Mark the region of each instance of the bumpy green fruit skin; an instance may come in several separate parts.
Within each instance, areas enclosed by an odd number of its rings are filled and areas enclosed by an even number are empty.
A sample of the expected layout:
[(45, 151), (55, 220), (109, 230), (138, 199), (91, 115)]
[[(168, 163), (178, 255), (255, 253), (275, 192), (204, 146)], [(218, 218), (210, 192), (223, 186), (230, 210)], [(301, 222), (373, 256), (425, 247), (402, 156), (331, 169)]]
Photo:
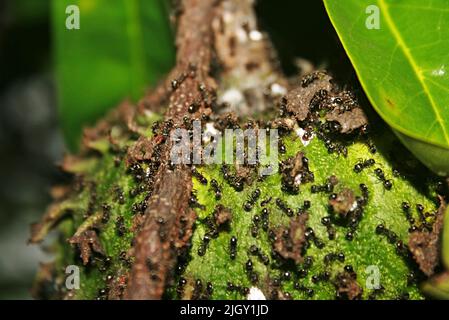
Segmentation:
[[(396, 247), (399, 240), (407, 244), (410, 225), (401, 207), (404, 201), (411, 203), (412, 216), (418, 221), (419, 217), (414, 207), (419, 203), (428, 211), (436, 210), (435, 177), (404, 151), (391, 134), (373, 135), (378, 151), (373, 155), (364, 139), (356, 138), (348, 144), (348, 156), (329, 154), (323, 141), (315, 137), (306, 147), (294, 132), (281, 138), (286, 146), (286, 154), (280, 154), (280, 161), (294, 157), (300, 150), (309, 160), (309, 166), (315, 177), (315, 182), (300, 185), (298, 194), (290, 194), (281, 190), (281, 173), (275, 174), (247, 185), (239, 193), (224, 180), (220, 165), (203, 166), (198, 169), (208, 181), (206, 186), (193, 177), (194, 190), (200, 206), (195, 209), (198, 217), (195, 226), (187, 261), (183, 262), (179, 272), (175, 272), (173, 284), (166, 289), (165, 299), (192, 298), (197, 280), (201, 280), (203, 290), (200, 297), (205, 297), (207, 283), (211, 289), (207, 294), (208, 299), (246, 299), (246, 294), (240, 290), (228, 290), (229, 283), (243, 288), (258, 287), (270, 299), (276, 291), (276, 298), (313, 299), (335, 299), (338, 286), (335, 279), (349, 264), (356, 274), (357, 285), (364, 291), (360, 298), (392, 299), (408, 297), (412, 299), (424, 299), (419, 289), (419, 280), (408, 280), (410, 272), (421, 274), (412, 258), (399, 254)], [(58, 204), (71, 212), (59, 223), (60, 238), (55, 245), (57, 252), (55, 281), (58, 285), (56, 292), (47, 293), (49, 298), (93, 299), (106, 297), (112, 283), (124, 282), (133, 259), (124, 255), (131, 247), (134, 234), (135, 205), (144, 201), (145, 192), (130, 196), (138, 184), (125, 163), (123, 151), (113, 151), (106, 141), (101, 141), (93, 145), (99, 152), (85, 157), (78, 166), (85, 186)], [(312, 228), (316, 237), (323, 241), (324, 247), (320, 249), (311, 241), (303, 255), (314, 260), (305, 277), (299, 276), (304, 265), (272, 258), (273, 247), (268, 232), (259, 227), (257, 235), (252, 234), (253, 219), (266, 207), (269, 211), (269, 230), (288, 226), (290, 219), (276, 204), (278, 197), (296, 212), (307, 199), (311, 203), (306, 226)], [(368, 203), (351, 242), (345, 238), (349, 227), (343, 222), (335, 222), (336, 238), (329, 241), (327, 229), (321, 221), (324, 216), (331, 216), (338, 220), (329, 208), (329, 193), (311, 193), (311, 185), (323, 185), (332, 174), (339, 179), (334, 191), (337, 193), (346, 188), (352, 190), (356, 196), (361, 196), (360, 184), (365, 184), (369, 191)], [(101, 221), (95, 225), (105, 255), (93, 254), (88, 265), (83, 265), (77, 249), (66, 242), (86, 220), (86, 215), (91, 217), (97, 215)], [(220, 204), (232, 211), (232, 217), (228, 228), (220, 231), (217, 238), (211, 239), (201, 256), (197, 253), (204, 242), (204, 236), (208, 230), (207, 218), (212, 217), (215, 207)], [(80, 289), (68, 291), (64, 285), (64, 267), (75, 264), (81, 267)], [(373, 274), (370, 265), (378, 268), (382, 290), (374, 291), (367, 287)], [(376, 233), (376, 228), (380, 223), (399, 237), (395, 243), (390, 243), (385, 235)], [(392, 190), (387, 190), (374, 172), (374, 168), (381, 168), (387, 178), (393, 182)], [(248, 251), (252, 244), (269, 257), (270, 263), (266, 265)], [(259, 198), (249, 212), (242, 208), (255, 189), (261, 190)], [(353, 170), (356, 163), (373, 158), (376, 164), (357, 173)], [(344, 261), (323, 262), (327, 253), (344, 253)], [(258, 283), (252, 283), (245, 265), (250, 258), (258, 279)], [(120, 142), (125, 149), (135, 143), (136, 136), (121, 135)], [(217, 181), (222, 191), (221, 200), (216, 200), (210, 182), (213, 178)], [(230, 259), (230, 240), (234, 235), (238, 240), (235, 259)], [(329, 272), (330, 280), (314, 282), (311, 277)], [(123, 233), (118, 232), (117, 221), (122, 216), (124, 224)], [(281, 279), (281, 286), (273, 286), (273, 279)], [(124, 196), (120, 202), (116, 192), (118, 188)], [(401, 176), (393, 175), (393, 166), (400, 171)], [(260, 202), (271, 197), (271, 201), (263, 207)], [(109, 207), (107, 220), (104, 216), (104, 205)], [(282, 277), (286, 271), (290, 272), (290, 280)], [(186, 279), (185, 285), (178, 286), (179, 279)], [(147, 131), (141, 134), (150, 137), (151, 133)]]
[[(348, 228), (344, 225), (336, 227), (337, 233), (335, 240), (329, 240), (326, 228), (321, 222), (321, 218), (329, 215), (328, 194), (311, 194), (311, 183), (301, 186), (299, 195), (289, 195), (281, 191), (281, 180), (280, 175), (269, 176), (265, 181), (259, 182), (239, 193), (227, 185), (220, 173), (219, 167), (206, 167), (202, 172), (207, 179), (216, 179), (223, 188), (223, 196), (221, 201), (216, 201), (210, 188), (195, 181), (199, 203), (205, 205), (206, 210), (198, 210), (199, 218), (206, 218), (218, 203), (232, 209), (233, 215), (230, 231), (222, 233), (217, 239), (211, 241), (203, 258), (196, 254), (207, 228), (199, 219), (193, 239), (192, 258), (183, 276), (187, 279), (200, 279), (204, 282), (211, 281), (214, 286), (214, 298), (223, 299), (245, 298), (240, 293), (229, 293), (226, 289), (228, 280), (238, 286), (253, 287), (245, 271), (245, 262), (251, 258), (255, 269), (262, 280), (260, 286), (266, 293), (267, 285), (263, 282), (263, 277), (282, 278), (282, 272), (287, 270), (292, 272), (292, 281), (283, 281), (282, 290), (288, 292), (294, 299), (310, 299), (306, 292), (294, 289), (294, 282), (298, 282), (308, 288), (312, 288), (316, 292), (312, 299), (334, 299), (336, 290), (330, 280), (316, 284), (312, 283), (312, 276), (328, 271), (333, 275), (342, 270), (345, 265), (351, 265), (357, 274), (357, 281), (363, 289), (363, 298), (368, 298), (372, 291), (366, 288), (366, 281), (371, 273), (366, 269), (370, 266), (378, 266), (380, 273), (380, 283), (386, 290), (376, 298), (383, 299), (400, 298), (405, 292), (413, 299), (423, 298), (416, 284), (407, 285), (407, 276), (414, 267), (412, 261), (400, 257), (396, 251), (395, 244), (390, 244), (386, 238), (376, 233), (376, 227), (381, 224), (394, 231), (404, 243), (407, 243), (409, 225), (401, 208), (402, 201), (406, 201), (413, 204), (420, 203), (427, 208), (435, 209), (435, 204), (428, 198), (419, 192), (407, 181), (402, 178), (392, 178), (392, 169), (382, 152), (389, 152), (397, 146), (390, 141), (384, 141), (385, 147), (375, 155), (370, 154), (365, 144), (357, 142), (350, 146), (347, 158), (328, 153), (322, 141), (315, 139), (305, 148), (299, 140), (291, 136), (284, 139), (287, 149), (281, 160), (294, 156), (296, 152), (301, 151), (309, 158), (310, 168), (315, 174), (315, 184), (323, 184), (329, 176), (334, 175), (338, 177), (339, 182), (335, 189), (349, 188), (361, 197), (359, 184), (363, 183), (369, 188), (370, 198), (352, 242), (345, 239)], [(255, 239), (249, 230), (255, 214), (259, 214), (263, 208), (258, 202), (249, 213), (242, 209), (245, 202), (257, 187), (261, 190), (260, 200), (270, 197), (274, 199), (266, 206), (270, 211), (270, 226), (286, 225), (290, 219), (277, 207), (274, 200), (280, 198), (295, 210), (303, 205), (304, 200), (309, 200), (311, 204), (307, 226), (313, 227), (314, 233), (326, 243), (324, 249), (319, 249), (313, 244), (306, 251), (306, 256), (313, 257), (314, 263), (304, 279), (294, 280), (294, 276), (302, 266), (265, 266), (256, 258), (248, 254), (248, 247), (255, 245), (268, 255), (273, 251), (266, 232), (261, 230)], [(393, 190), (387, 191), (375, 175), (372, 169), (380, 167), (393, 182)], [(353, 169), (355, 163), (368, 158), (375, 158), (376, 166), (356, 174)], [(345, 262), (334, 262), (328, 267), (322, 262), (327, 253), (345, 253)], [(238, 238), (238, 251), (235, 261), (229, 258), (229, 243), (231, 235)]]

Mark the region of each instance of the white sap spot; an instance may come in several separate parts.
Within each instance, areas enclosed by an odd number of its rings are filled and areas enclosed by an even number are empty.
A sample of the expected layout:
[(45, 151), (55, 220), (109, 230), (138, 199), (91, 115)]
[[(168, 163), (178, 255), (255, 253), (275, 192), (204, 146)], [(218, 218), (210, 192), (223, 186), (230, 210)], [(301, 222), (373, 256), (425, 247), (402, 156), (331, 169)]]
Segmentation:
[(263, 34), (260, 32), (256, 30), (254, 30), (250, 32), (249, 36), (252, 41), (261, 41), (263, 38)]
[(144, 115), (149, 118), (153, 117), (155, 114), (153, 111), (147, 109), (144, 111)]
[(295, 176), (294, 180), (294, 184), (297, 186), (299, 186), (301, 183), (302, 174), (297, 174), (299, 175)]
[(354, 211), (357, 207), (358, 205), (357, 201), (354, 201), (354, 202), (351, 207), (350, 210), (350, 211)]
[(271, 86), (271, 93), (276, 96), (282, 96), (286, 94), (287, 93), (287, 89), (284, 87), (276, 83), (273, 83)]
[(247, 32), (242, 28), (240, 28), (236, 30), (236, 34), (238, 39), (239, 39), (240, 43), (244, 43), (247, 42), (248, 38)]
[(206, 122), (206, 127), (203, 136), (203, 141), (204, 143), (208, 143), (211, 141), (211, 137), (214, 136), (215, 136), (220, 132), (213, 126), (215, 125), (211, 122), (207, 123)]
[(218, 131), (214, 126), (214, 123), (210, 122), (208, 123), (206, 123), (206, 132), (211, 133), (209, 134), (215, 135), (219, 132)]
[(314, 133), (312, 133), (310, 138), (307, 140), (303, 138), (306, 131), (303, 129), (299, 127), (295, 129), (296, 134), (299, 136), (303, 145), (306, 146), (310, 143), (314, 136)]
[(223, 18), (224, 22), (229, 23), (231, 23), (233, 20), (233, 15), (231, 13), (227, 12), (225, 12), (223, 16)]
[(252, 287), (251, 286), (250, 291), (247, 297), (247, 300), (266, 300), (266, 298), (263, 293), (259, 288), (255, 287)]
[(438, 69), (436, 69), (432, 71), (432, 75), (435, 76), (436, 76), (440, 77), (445, 75), (446, 74), (445, 65), (443, 65)]
[(228, 90), (222, 95), (221, 101), (229, 104), (232, 106), (237, 105), (243, 102), (244, 100), (244, 96), (238, 89), (232, 88)]

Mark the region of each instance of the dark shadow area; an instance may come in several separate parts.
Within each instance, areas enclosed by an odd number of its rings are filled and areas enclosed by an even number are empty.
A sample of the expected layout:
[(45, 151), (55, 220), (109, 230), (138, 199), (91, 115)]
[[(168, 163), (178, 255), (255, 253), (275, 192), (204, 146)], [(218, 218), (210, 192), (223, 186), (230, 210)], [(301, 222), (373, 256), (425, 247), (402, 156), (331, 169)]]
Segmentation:
[(318, 67), (322, 66), (330, 71), (340, 83), (353, 83), (356, 78), (352, 67), (347, 57), (335, 31), (328, 17), (322, 1), (309, 1), (285, 0), (283, 1), (258, 1), (256, 8), (260, 23), (261, 28), (269, 33), (277, 51), (284, 70), (288, 75), (294, 75), (296, 71), (294, 62), (296, 58), (303, 58), (308, 60)]
[(51, 185), (60, 181), (60, 175), (55, 164), (61, 157), (64, 147), (58, 127), (54, 85), (51, 73), (50, 34), (50, 1), (44, 0), (0, 1), (0, 181), (0, 299), (30, 298), (29, 290), (39, 263), (48, 259), (38, 246), (27, 246), (29, 225), (41, 216), (50, 200), (49, 192)]

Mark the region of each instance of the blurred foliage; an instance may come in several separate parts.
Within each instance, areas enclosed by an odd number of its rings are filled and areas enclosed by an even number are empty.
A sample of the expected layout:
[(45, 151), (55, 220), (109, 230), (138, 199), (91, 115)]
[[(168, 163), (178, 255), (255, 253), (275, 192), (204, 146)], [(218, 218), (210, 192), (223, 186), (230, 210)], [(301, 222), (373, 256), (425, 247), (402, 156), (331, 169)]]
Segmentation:
[(0, 174), (2, 181), (0, 188), (0, 276), (0, 299), (29, 299), (31, 283), (35, 275), (39, 262), (48, 260), (48, 256), (39, 247), (27, 245), (26, 241), (29, 235), (29, 224), (37, 220), (50, 200), (48, 192), (50, 186), (60, 181), (63, 177), (54, 165), (63, 153), (58, 131), (58, 124), (54, 115), (53, 84), (48, 74), (50, 63), (49, 50), (50, 46), (49, 23), (50, 0), (2, 0), (0, 5)]
[(49, 23), (49, 16), (50, 0), (22, 0), (20, 1), (8, 0), (0, 3), (0, 91), (7, 87), (14, 81), (20, 78), (46, 70), (49, 64), (48, 50), (50, 40), (48, 35)]
[(22, 23), (31, 23), (47, 19), (47, 15), (49, 10), (50, 0), (38, 0), (40, 1), (32, 0), (23, 0), (19, 1), (13, 1), (12, 10), (14, 16), (17, 22)]
[[(174, 63), (174, 47), (171, 29), (168, 20), (167, 6), (165, 0), (54, 0), (52, 5), (54, 48), (59, 104), (62, 128), (69, 148), (73, 151), (77, 148), (82, 128), (92, 123), (124, 98), (139, 99), (149, 85), (153, 85)], [(70, 30), (66, 29), (66, 7), (75, 4), (80, 8), (80, 30)]]

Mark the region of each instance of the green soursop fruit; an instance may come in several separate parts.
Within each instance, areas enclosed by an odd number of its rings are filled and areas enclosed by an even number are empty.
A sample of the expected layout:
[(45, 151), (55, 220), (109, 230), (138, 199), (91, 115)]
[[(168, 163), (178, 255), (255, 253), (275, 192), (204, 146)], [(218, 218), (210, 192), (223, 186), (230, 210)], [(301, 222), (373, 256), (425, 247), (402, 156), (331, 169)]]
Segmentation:
[[(212, 1), (183, 0), (183, 12), (179, 18), (177, 39), (178, 53), (177, 65), (164, 83), (136, 106), (126, 102), (85, 133), (81, 154), (64, 157), (62, 169), (71, 174), (71, 183), (53, 190), (55, 200), (40, 223), (33, 225), (31, 242), (38, 243), (53, 229), (54, 263), (43, 265), (36, 279), (35, 294), (41, 298), (88, 299), (244, 299), (258, 297), (275, 299), (424, 299), (419, 285), (439, 269), (439, 242), (444, 206), (442, 182), (414, 159), (381, 122), (370, 114), (370, 131), (365, 114), (351, 92), (340, 90), (325, 72), (314, 72), (304, 76), (301, 81), (285, 79), (272, 64), (269, 42), (257, 29), (251, 1), (225, 0), (213, 7)], [(202, 121), (199, 129), (224, 133), (226, 129), (253, 129), (257, 132), (277, 130), (276, 145), (266, 146), (271, 154), (278, 154), (270, 175), (259, 175), (260, 170), (268, 169), (262, 158), (255, 164), (237, 162), (193, 165), (175, 164), (169, 154), (178, 141), (172, 135), (175, 129), (182, 128), (193, 134), (194, 120)], [(67, 284), (69, 266), (80, 268), (79, 289)], [(243, 24), (252, 30), (245, 41), (235, 41)], [(203, 152), (211, 143), (221, 147), (227, 140), (217, 139), (202, 144)], [(234, 19), (215, 20), (220, 14)], [(191, 148), (191, 140), (180, 142)]]
[[(306, 143), (295, 129), (284, 129), (279, 140), (279, 173), (260, 177), (256, 167), (216, 164), (192, 167), (193, 193), (189, 204), (197, 215), (189, 245), (179, 253), (177, 265), (166, 288), (164, 298), (209, 299), (245, 299), (252, 288), (260, 289), (266, 298), (305, 299), (361, 298), (365, 299), (424, 298), (418, 287), (425, 276), (413, 258), (408, 245), (411, 233), (433, 224), (439, 204), (437, 198), (438, 179), (433, 176), (414, 159), (384, 127), (374, 133), (345, 135), (314, 130)], [(64, 170), (73, 174), (73, 184), (67, 189), (57, 192), (60, 198), (51, 207), (41, 223), (34, 226), (33, 241), (38, 243), (57, 222), (56, 260), (52, 269), (51, 286), (43, 280), (38, 288), (41, 295), (52, 298), (91, 299), (122, 298), (133, 261), (132, 251), (133, 240), (145, 215), (146, 201), (151, 193), (152, 154), (145, 154), (145, 147), (155, 132), (159, 136), (165, 125), (156, 114), (147, 114), (136, 119), (132, 133), (122, 120), (111, 121), (106, 135), (102, 136), (102, 124), (93, 132), (87, 132), (85, 139), (86, 147), (81, 156), (67, 156), (62, 166)], [(66, 290), (64, 269), (71, 264), (81, 267), (79, 290)], [(271, 124), (284, 123), (291, 118), (280, 118)], [(289, 180), (299, 176), (300, 182)]]

